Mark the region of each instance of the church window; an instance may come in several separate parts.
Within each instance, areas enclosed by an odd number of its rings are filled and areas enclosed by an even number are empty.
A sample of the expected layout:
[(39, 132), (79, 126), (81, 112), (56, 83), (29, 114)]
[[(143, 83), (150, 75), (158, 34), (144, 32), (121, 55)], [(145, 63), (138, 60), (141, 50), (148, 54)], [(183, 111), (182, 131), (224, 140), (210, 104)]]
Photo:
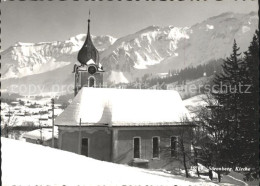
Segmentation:
[(141, 138), (139, 137), (134, 137), (133, 141), (134, 145), (134, 158), (140, 158), (141, 143)]
[(177, 137), (175, 136), (173, 138), (172, 136), (170, 140), (170, 144), (171, 150), (170, 148), (171, 152), (171, 157), (177, 157)]
[(153, 158), (159, 158), (159, 137), (153, 137), (152, 140), (152, 144), (153, 154)]

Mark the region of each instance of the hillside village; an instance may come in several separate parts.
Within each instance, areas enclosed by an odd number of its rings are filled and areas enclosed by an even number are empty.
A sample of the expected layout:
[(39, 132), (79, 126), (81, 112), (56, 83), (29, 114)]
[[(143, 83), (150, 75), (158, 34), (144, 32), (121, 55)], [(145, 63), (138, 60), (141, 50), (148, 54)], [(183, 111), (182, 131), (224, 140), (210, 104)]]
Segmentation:
[(24, 132), (39, 128), (51, 128), (52, 124), (52, 111), (54, 111), (54, 118), (58, 116), (63, 110), (61, 104), (54, 104), (54, 109), (52, 110), (51, 100), (47, 98), (36, 100), (32, 98), (26, 98), (22, 97), (7, 103), (2, 101), (1, 106), (1, 129), (5, 128), (6, 125), (9, 129), (10, 127), (9, 137), (16, 139), (19, 139), (23, 136), (21, 136)]

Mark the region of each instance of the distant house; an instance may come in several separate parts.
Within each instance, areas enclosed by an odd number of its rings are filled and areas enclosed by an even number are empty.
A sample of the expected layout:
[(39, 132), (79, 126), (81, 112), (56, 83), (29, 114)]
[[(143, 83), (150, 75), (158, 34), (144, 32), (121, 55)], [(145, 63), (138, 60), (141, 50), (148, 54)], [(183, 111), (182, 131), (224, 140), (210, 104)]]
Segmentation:
[[(180, 132), (184, 128), (185, 149), (190, 152), (191, 144), (191, 135), (192, 125), (189, 123), (184, 123), (181, 119), (189, 115), (177, 91), (169, 90), (160, 90), (120, 89), (98, 88), (91, 88), (83, 87), (68, 107), (56, 119), (54, 124), (58, 126), (59, 134), (58, 145), (60, 149), (65, 150), (101, 160), (130, 165), (141, 164), (151, 168), (181, 167), (182, 165), (176, 155), (173, 151), (179, 151), (176, 142), (180, 136)], [(162, 150), (169, 147), (166, 153)]]
[(19, 105), (19, 102), (18, 101), (14, 101), (10, 103), (11, 106), (15, 106)]
[(169, 76), (169, 73), (159, 73), (156, 75), (160, 78), (165, 78)]
[[(38, 129), (28, 132), (24, 133), (22, 136), (26, 141), (27, 142), (38, 144), (41, 144), (45, 146), (52, 146), (52, 128), (41, 128), (43, 129)], [(56, 126), (54, 129), (54, 147), (57, 148), (58, 148), (58, 131)]]

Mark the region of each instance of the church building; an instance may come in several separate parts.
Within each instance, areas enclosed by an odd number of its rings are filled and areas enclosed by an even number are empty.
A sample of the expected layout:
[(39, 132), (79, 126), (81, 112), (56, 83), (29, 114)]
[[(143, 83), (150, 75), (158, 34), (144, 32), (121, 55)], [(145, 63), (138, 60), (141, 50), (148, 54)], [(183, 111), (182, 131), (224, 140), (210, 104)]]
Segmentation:
[(187, 154), (191, 151), (191, 134), (193, 125), (189, 122), (185, 122), (185, 118), (189, 118), (189, 113), (183, 104), (179, 93), (173, 90), (127, 89), (97, 88), (102, 87), (104, 70), (102, 66), (99, 62), (99, 54), (92, 41), (90, 35), (90, 20), (88, 20), (88, 31), (85, 43), (78, 54), (78, 60), (82, 65), (74, 65), (75, 81), (75, 96), (72, 102), (55, 120), (55, 124), (59, 130), (58, 145), (60, 149), (76, 153), (99, 160), (148, 168), (165, 168), (182, 167), (182, 157), (179, 156), (179, 141), (184, 145), (184, 149)]

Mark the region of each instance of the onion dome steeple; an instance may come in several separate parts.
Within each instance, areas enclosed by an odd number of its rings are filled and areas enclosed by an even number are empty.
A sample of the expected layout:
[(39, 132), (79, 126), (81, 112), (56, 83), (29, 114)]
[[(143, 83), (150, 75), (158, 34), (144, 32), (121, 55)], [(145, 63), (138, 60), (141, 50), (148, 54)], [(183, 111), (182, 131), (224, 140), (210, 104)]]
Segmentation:
[(89, 60), (92, 59), (98, 66), (99, 60), (99, 55), (98, 51), (95, 47), (91, 39), (90, 30), (90, 19), (88, 19), (88, 31), (86, 39), (82, 47), (79, 51), (77, 59), (81, 64), (86, 65)]

